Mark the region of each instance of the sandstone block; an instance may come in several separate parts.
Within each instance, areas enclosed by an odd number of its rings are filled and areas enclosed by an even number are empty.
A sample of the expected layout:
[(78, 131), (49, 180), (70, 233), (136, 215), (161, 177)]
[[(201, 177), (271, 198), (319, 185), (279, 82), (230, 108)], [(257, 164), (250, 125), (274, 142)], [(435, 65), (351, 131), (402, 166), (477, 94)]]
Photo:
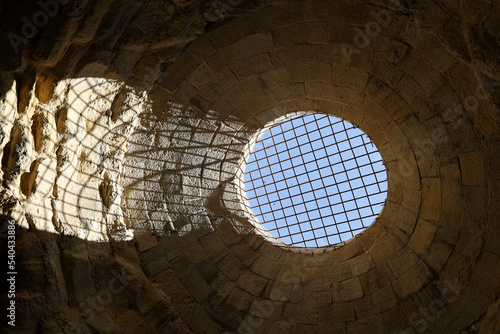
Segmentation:
[(462, 181), (464, 185), (479, 186), (483, 186), (486, 184), (485, 177), (484, 162), (482, 153), (479, 151), (475, 151), (473, 152), (463, 153), (459, 155), (460, 159), (460, 168), (462, 176)]
[(360, 282), (358, 278), (349, 279), (341, 282), (333, 283), (332, 286), (332, 299), (334, 303), (352, 301), (363, 297), (363, 290)]
[(317, 306), (313, 305), (307, 305), (291, 303), (286, 303), (283, 312), (283, 320), (293, 323), (308, 324), (316, 324), (318, 320), (318, 315), (319, 311)]
[(432, 277), (432, 275), (425, 263), (420, 260), (413, 268), (400, 278), (395, 281), (392, 285), (397, 295), (400, 299), (404, 299), (421, 289), (424, 285), (428, 283)]
[(432, 221), (438, 221), (441, 209), (441, 184), (440, 179), (434, 178), (423, 178), (422, 181), (422, 204), (420, 212), (420, 216), (425, 219)]
[(327, 44), (329, 37), (328, 30), (328, 26), (326, 22), (307, 22), (288, 26), (274, 30), (273, 34), (276, 46), (280, 47), (289, 45), (312, 44)]
[(408, 247), (412, 249), (416, 254), (422, 255), (428, 248), (431, 244), (434, 238), (437, 228), (436, 226), (423, 219), (419, 219), (416, 226), (415, 230), (411, 236), (408, 245)]

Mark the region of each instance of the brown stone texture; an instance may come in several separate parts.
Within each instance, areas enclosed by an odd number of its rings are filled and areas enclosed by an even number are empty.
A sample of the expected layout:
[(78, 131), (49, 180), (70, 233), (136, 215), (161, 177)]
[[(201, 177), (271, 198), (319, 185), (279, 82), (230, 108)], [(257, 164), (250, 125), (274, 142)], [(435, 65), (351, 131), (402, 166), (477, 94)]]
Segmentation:
[[(500, 5), (493, 0), (433, 1), (227, 0), (199, 1), (77, 0), (7, 1), (0, 3), (0, 154), (1, 162), (0, 209), (2, 254), (8, 254), (4, 242), (9, 221), (16, 221), (16, 328), (2, 321), (1, 332), (18, 333), (495, 333), (499, 332), (500, 263)], [(273, 238), (257, 222), (246, 202), (241, 168), (252, 142), (265, 126), (288, 113), (322, 112), (346, 119), (369, 135), (380, 151), (388, 171), (388, 197), (382, 212), (368, 229), (345, 244), (318, 249), (291, 248)], [(2, 304), (9, 301), (6, 292), (1, 294)]]

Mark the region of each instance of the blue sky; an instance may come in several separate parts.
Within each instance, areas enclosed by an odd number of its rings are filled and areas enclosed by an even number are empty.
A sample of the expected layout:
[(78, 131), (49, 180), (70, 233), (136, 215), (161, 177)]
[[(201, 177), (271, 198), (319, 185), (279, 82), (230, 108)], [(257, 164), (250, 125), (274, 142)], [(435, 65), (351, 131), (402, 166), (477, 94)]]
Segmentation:
[(381, 211), (386, 198), (387, 178), (382, 159), (375, 146), (363, 132), (346, 121), (323, 114), (303, 114), (278, 123), (259, 138), (248, 160), (245, 172), (245, 187), (250, 205), (259, 222), (274, 236), (289, 244), (310, 248), (326, 246), (348, 240), (371, 224)]

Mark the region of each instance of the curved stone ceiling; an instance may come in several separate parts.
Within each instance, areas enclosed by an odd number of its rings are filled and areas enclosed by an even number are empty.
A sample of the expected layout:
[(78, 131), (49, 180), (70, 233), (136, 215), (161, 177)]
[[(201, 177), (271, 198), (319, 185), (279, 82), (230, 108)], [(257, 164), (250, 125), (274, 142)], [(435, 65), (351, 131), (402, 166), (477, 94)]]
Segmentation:
[[(451, 5), (414, 9), (418, 5), (351, 3), (324, 1), (289, 1), (256, 10), (241, 10), (236, 17), (218, 22), (171, 59), (165, 54), (149, 59), (151, 50), (134, 60), (137, 70), (129, 78), (91, 62), (100, 56), (88, 54), (77, 75), (71, 75), (50, 89), (50, 77), (18, 77), (4, 100), (12, 114), (5, 123), (11, 140), (4, 149), (12, 154), (3, 164), (5, 191), (20, 199), (16, 209), (22, 226), (33, 231), (21, 234), (21, 248), (26, 254), (24, 270), (40, 280), (21, 301), (22, 306), (58, 299), (62, 306), (48, 308), (48, 314), (58, 314), (55, 321), (39, 324), (44, 332), (74, 330), (104, 332), (131, 330), (156, 332), (235, 333), (365, 333), (460, 332), (487, 315), (479, 329), (486, 331), (500, 291), (499, 204), (498, 156), (500, 152), (497, 68), (498, 42), (487, 56), (476, 44), (451, 38), (455, 21), (446, 19)], [(388, 172), (388, 199), (376, 222), (341, 248), (297, 249), (275, 244), (256, 230), (250, 210), (242, 199), (241, 170), (249, 142), (265, 125), (288, 113), (316, 111), (341, 117), (362, 129), (379, 148)], [(482, 18), (487, 37), (499, 6), (488, 5), (489, 11)], [(35, 308), (25, 313), (39, 320), (43, 312)], [(464, 26), (475, 26), (474, 17), (463, 15)], [(28, 249), (44, 249), (45, 257), (33, 256)], [(55, 297), (54, 288), (60, 288), (63, 294)], [(27, 83), (36, 88), (23, 93)], [(160, 72), (157, 63), (169, 64)], [(15, 217), (12, 208), (3, 212)]]

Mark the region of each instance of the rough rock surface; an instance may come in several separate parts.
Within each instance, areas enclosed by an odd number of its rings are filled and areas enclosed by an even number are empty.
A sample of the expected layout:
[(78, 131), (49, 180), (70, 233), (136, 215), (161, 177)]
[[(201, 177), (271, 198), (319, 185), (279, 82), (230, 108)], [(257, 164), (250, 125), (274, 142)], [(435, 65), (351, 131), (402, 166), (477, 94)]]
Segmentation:
[[(500, 208), (500, 5), (494, 1), (380, 1), (274, 0), (76, 1), (50, 0), (38, 2), (9, 0), (0, 4), (1, 71), (0, 90), (1, 230), (3, 234), (11, 217), (17, 222), (17, 326), (12, 333), (421, 333), (495, 333), (499, 328)], [(250, 139), (269, 121), (296, 111), (321, 111), (345, 118), (369, 134), (381, 152), (389, 175), (388, 199), (381, 215), (368, 230), (339, 249), (300, 250), (285, 248), (259, 229), (244, 201), (239, 172)]]

